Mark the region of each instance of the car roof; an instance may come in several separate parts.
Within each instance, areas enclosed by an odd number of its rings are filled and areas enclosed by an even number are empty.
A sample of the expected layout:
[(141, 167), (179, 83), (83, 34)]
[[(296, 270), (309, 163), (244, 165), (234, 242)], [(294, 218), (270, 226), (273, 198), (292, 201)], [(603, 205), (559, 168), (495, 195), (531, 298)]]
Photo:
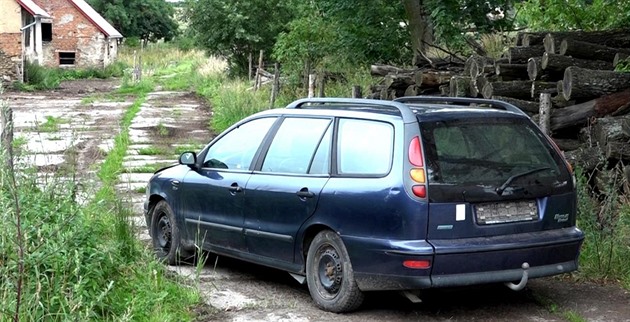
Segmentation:
[(367, 99), (333, 98), (310, 98), (302, 99), (292, 102), (284, 109), (275, 109), (262, 112), (255, 115), (300, 115), (357, 117), (387, 120), (402, 118), (404, 123), (416, 122), (425, 118), (454, 117), (501, 117), (520, 116), (529, 118), (523, 111), (508, 103), (501, 101), (471, 98), (451, 97), (414, 96), (410, 97), (404, 97), (391, 101)]

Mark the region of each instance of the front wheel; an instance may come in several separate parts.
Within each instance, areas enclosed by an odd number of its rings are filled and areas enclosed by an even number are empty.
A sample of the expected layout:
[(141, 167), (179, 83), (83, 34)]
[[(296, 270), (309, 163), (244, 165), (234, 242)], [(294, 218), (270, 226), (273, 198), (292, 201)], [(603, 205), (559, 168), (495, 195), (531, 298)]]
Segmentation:
[(170, 265), (174, 265), (179, 263), (180, 259), (186, 259), (192, 256), (189, 252), (181, 248), (181, 241), (180, 230), (177, 224), (172, 210), (166, 201), (162, 200), (154, 207), (151, 224), (151, 234), (153, 246), (157, 257)]
[(311, 296), (318, 306), (325, 310), (337, 313), (346, 312), (354, 310), (360, 306), (364, 298), (363, 294), (359, 289), (354, 278), (353, 270), (349, 258), (347, 251), (339, 235), (331, 231), (326, 230), (317, 234), (309, 247), (306, 264), (306, 273), (308, 286)]

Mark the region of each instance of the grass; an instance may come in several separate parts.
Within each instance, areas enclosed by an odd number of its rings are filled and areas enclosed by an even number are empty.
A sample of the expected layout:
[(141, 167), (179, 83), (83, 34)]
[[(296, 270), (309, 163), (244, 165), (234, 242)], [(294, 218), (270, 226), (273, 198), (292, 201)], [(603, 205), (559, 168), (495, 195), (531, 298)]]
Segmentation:
[(129, 173), (152, 173), (158, 170), (171, 164), (172, 163), (156, 163), (152, 164), (148, 164), (143, 166), (135, 167), (128, 168), (124, 170), (124, 172)]
[(69, 123), (69, 120), (64, 119), (60, 117), (49, 116), (45, 116), (46, 122), (42, 123), (36, 125), (36, 130), (39, 132), (58, 132), (61, 124), (65, 124)]
[(169, 154), (166, 148), (155, 146), (149, 146), (151, 147), (142, 148), (138, 150), (138, 154), (141, 155), (151, 156), (158, 155), (165, 155)]

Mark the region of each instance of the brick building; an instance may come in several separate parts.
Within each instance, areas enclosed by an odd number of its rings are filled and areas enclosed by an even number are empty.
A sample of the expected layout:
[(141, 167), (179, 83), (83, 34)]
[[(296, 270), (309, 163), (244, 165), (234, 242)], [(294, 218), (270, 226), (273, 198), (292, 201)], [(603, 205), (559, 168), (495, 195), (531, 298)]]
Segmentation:
[(117, 54), (119, 41), (124, 37), (110, 24), (90, 6), (83, 0), (0, 0), (0, 13), (2, 17), (0, 21), (0, 75), (4, 81), (21, 80), (21, 62), (26, 60), (48, 67), (80, 68), (95, 67), (104, 67), (114, 61)]

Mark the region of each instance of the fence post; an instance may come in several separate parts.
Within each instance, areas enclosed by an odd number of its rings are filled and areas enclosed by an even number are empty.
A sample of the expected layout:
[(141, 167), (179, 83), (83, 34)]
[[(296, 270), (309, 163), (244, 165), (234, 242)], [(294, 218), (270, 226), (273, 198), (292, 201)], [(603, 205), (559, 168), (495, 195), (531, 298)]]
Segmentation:
[(248, 56), (248, 79), (251, 83), (252, 77), (252, 68), (253, 62), (252, 53), (250, 52)]
[(263, 61), (263, 57), (264, 51), (260, 49), (258, 64), (255, 83), (254, 89), (257, 90), (260, 88), (262, 80), (261, 81), (262, 77), (261, 71), (263, 70), (263, 65), (262, 67)]
[(551, 114), (551, 95), (548, 93), (540, 93), (539, 122), (539, 126), (543, 133), (547, 135), (551, 134), (550, 128)]
[(358, 85), (354, 85), (352, 88), (352, 98), (362, 98), (361, 88), (362, 87)]
[(321, 73), (319, 79), (318, 86), (319, 84), (318, 93), (318, 97), (325, 97), (325, 89), (326, 77), (324, 73)]
[(313, 98), (314, 96), (314, 92), (316, 76), (315, 74), (309, 74), (308, 81), (308, 98)]
[(279, 91), (280, 82), (279, 80), (280, 76), (279, 65), (280, 64), (276, 63), (274, 65), (274, 77), (271, 95), (270, 107), (273, 108), (275, 103), (275, 101)]

